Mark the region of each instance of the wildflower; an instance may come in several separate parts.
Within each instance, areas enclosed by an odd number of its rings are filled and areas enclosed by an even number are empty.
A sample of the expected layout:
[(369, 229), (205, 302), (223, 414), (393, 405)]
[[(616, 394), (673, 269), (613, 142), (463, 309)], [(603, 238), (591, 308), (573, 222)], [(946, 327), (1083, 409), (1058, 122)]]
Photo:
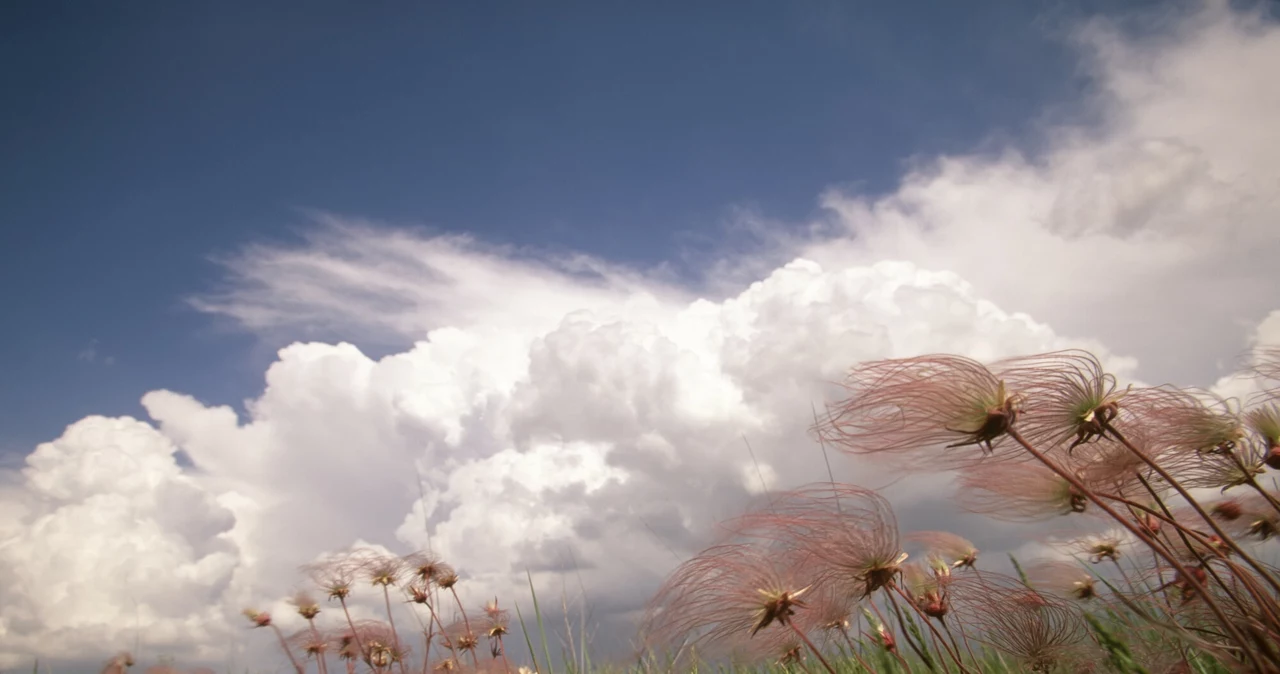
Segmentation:
[(1082, 513), (1087, 510), (1088, 500), (1065, 479), (1051, 469), (1040, 464), (1012, 463), (978, 467), (962, 472), (960, 479), (960, 488), (957, 498), (962, 507), (971, 512), (984, 514), (1003, 521), (1038, 521), (1072, 513)]
[(409, 602), (426, 605), (430, 603), (431, 600), (428, 587), (421, 584), (415, 583), (409, 585), (406, 589), (410, 596)]
[(325, 592), (330, 600), (338, 600), (344, 603), (351, 591), (351, 586), (355, 579), (359, 563), (352, 552), (336, 555), (302, 568), (308, 574), (313, 582)]
[(1027, 571), (1029, 579), (1035, 587), (1051, 593), (1083, 601), (1087, 601), (1097, 596), (1096, 583), (1095, 578), (1078, 564), (1056, 560), (1046, 560), (1032, 565)]
[(299, 615), (309, 621), (314, 619), (320, 613), (320, 607), (311, 594), (305, 591), (298, 591), (290, 598), (289, 603), (295, 606)]
[(1227, 498), (1219, 501), (1212, 505), (1209, 511), (1211, 515), (1228, 522), (1234, 521), (1240, 518), (1243, 514), (1243, 508), (1239, 500), (1232, 498)]
[(398, 638), (394, 631), (388, 624), (377, 621), (370, 620), (357, 622), (355, 628), (355, 634), (351, 635), (358, 649), (360, 659), (378, 671), (388, 668), (393, 664), (401, 662), (409, 654), (398, 645)]
[(1172, 387), (1146, 388), (1131, 395), (1130, 407), (1136, 416), (1154, 428), (1159, 428), (1164, 439), (1173, 448), (1198, 455), (1223, 453), (1231, 450), (1246, 437), (1244, 425), (1240, 417), (1228, 402), (1209, 393), (1192, 389), (1180, 389)]
[[(943, 622), (950, 609), (947, 593), (947, 576), (940, 576), (924, 568), (918, 564), (909, 564), (902, 566), (904, 591), (918, 610), (927, 616)], [(950, 568), (944, 564), (942, 568), (949, 572)]]
[(1171, 587), (1178, 589), (1182, 603), (1186, 604), (1200, 596), (1197, 586), (1203, 587), (1207, 581), (1208, 577), (1207, 572), (1203, 568), (1196, 566), (1186, 567), (1188, 575), (1184, 575), (1182, 571), (1176, 571), (1172, 580), (1156, 589), (1161, 590)]
[(992, 454), (1018, 415), (1018, 398), (1007, 390), (1004, 383), (978, 362), (958, 356), (931, 355), (914, 358), (878, 361), (858, 366), (847, 378), (844, 385), (849, 397), (829, 409), (826, 418), (816, 429), (820, 438), (846, 451), (857, 454), (886, 453), (927, 453), (921, 466), (943, 468), (946, 462), (931, 450), (977, 445), (987, 454)]
[(360, 560), (358, 566), (359, 570), (372, 585), (382, 587), (390, 587), (398, 584), (406, 569), (404, 562), (398, 556), (369, 551), (362, 551), (359, 555)]
[(1265, 449), (1264, 464), (1274, 470), (1280, 470), (1280, 405), (1273, 403), (1249, 411), (1245, 415), (1246, 424), (1261, 440)]
[(1116, 564), (1123, 555), (1123, 549), (1130, 539), (1126, 534), (1116, 530), (1086, 535), (1077, 538), (1069, 539), (1056, 546), (1060, 550), (1074, 557), (1083, 555), (1092, 564), (1097, 564), (1108, 561)]
[(725, 526), (741, 535), (774, 542), (811, 567), (822, 582), (830, 582), (859, 598), (865, 597), (893, 582), (908, 555), (901, 549), (897, 524), (888, 501), (873, 491), (849, 485), (817, 483), (777, 495), (770, 502), (767, 510), (750, 513)]
[(1010, 359), (995, 364), (991, 369), (1022, 394), (1024, 402), (1018, 430), (1029, 442), (1047, 447), (1055, 447), (1075, 436), (1067, 448), (1069, 453), (1080, 445), (1105, 437), (1107, 426), (1119, 416), (1121, 402), (1128, 390), (1119, 392), (1114, 376), (1105, 372), (1094, 355), (1083, 351), (1069, 350)]
[(434, 581), (439, 588), (444, 589), (451, 589), (456, 586), (460, 579), (456, 571), (449, 565), (441, 564), (434, 577)]
[(864, 608), (863, 613), (872, 628), (872, 636), (875, 642), (886, 651), (892, 654), (896, 654), (897, 650), (896, 641), (891, 631), (876, 617), (869, 611)]
[(748, 638), (775, 623), (786, 626), (797, 609), (805, 606), (801, 598), (810, 587), (802, 581), (798, 569), (766, 546), (741, 543), (731, 543), (712, 547), (687, 561), (674, 571), (649, 604), (643, 630), (649, 643), (688, 640), (690, 644), (714, 644), (729, 645), (742, 638)]
[(1086, 631), (1078, 609), (1072, 605), (993, 574), (984, 574), (983, 580), (967, 579), (962, 603), (953, 602), (966, 624), (976, 629), (976, 638), (1017, 659), (1033, 672), (1048, 672), (1065, 662), (1086, 639)]
[(906, 538), (923, 544), (931, 557), (937, 557), (954, 569), (971, 568), (975, 566), (979, 550), (969, 541), (955, 534), (943, 531), (923, 531), (910, 534)]
[(428, 584), (434, 582), (437, 576), (447, 571), (451, 571), (450, 567), (442, 562), (438, 556), (429, 552), (416, 552), (405, 557), (403, 561), (404, 565), (415, 578)]
[(269, 613), (260, 611), (250, 608), (246, 608), (241, 612), (253, 623), (255, 627), (266, 627), (272, 625), (272, 620)]
[(329, 646), (330, 640), (325, 634), (314, 629), (304, 629), (291, 636), (288, 640), (290, 646), (296, 648), (308, 657), (319, 659), (323, 658)]

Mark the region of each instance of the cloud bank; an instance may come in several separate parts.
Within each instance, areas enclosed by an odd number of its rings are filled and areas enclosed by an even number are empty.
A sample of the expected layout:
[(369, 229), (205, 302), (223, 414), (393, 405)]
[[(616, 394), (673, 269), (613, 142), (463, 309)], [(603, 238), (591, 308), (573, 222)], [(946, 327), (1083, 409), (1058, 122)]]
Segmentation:
[[(1249, 341), (1274, 337), (1276, 304), (1280, 167), (1279, 27), (1213, 4), (1173, 21), (1159, 36), (1136, 39), (1099, 22), (1077, 32), (1085, 63), (1097, 74), (1096, 125), (1046, 128), (1041, 151), (942, 157), (917, 166), (893, 194), (874, 197), (828, 191), (823, 220), (772, 234), (766, 250), (710, 266), (716, 275), (699, 290), (580, 255), (541, 257), (454, 237), (429, 237), (329, 215), (301, 246), (258, 246), (228, 260), (228, 285), (194, 303), (260, 333), (412, 340), (411, 348), (374, 360), (350, 343), (296, 342), (281, 350), (244, 414), (170, 390), (145, 395), (146, 419), (87, 417), (32, 452), (21, 470), (3, 474), (0, 492), (0, 665), (25, 664), (33, 656), (92, 660), (123, 648), (211, 663), (242, 664), (259, 642), (236, 614), (248, 604), (268, 608), (298, 583), (297, 565), (361, 541), (402, 552), (430, 546), (463, 571), (463, 599), (527, 602), (526, 570), (547, 597), (571, 583), (587, 596), (604, 645), (621, 653), (629, 620), (662, 575), (762, 488), (785, 487), (826, 477), (824, 458), (805, 433), (812, 412), (846, 368), (859, 360), (945, 350), (982, 359), (1076, 346), (1097, 351), (1120, 376), (1208, 385)], [(992, 550), (1009, 541), (949, 512), (944, 479), (926, 478), (892, 488), (904, 527), (958, 526)], [(874, 487), (889, 483), (870, 466), (832, 456), (837, 477)]]

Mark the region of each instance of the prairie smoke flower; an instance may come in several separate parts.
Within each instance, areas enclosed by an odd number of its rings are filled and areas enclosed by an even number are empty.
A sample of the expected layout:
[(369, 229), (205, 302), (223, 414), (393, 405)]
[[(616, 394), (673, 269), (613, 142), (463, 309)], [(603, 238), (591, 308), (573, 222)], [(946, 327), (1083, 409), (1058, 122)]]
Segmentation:
[(351, 586), (355, 579), (359, 564), (353, 553), (349, 552), (344, 554), (336, 555), (329, 558), (303, 567), (304, 571), (318, 587), (326, 593), (329, 599), (343, 601), (350, 595)]
[(1246, 436), (1243, 420), (1229, 402), (1209, 393), (1192, 389), (1180, 389), (1172, 387), (1145, 388), (1132, 394), (1128, 408), (1141, 423), (1158, 430), (1162, 440), (1175, 450), (1200, 454), (1211, 454), (1229, 451)]
[(1225, 493), (1229, 489), (1249, 483), (1265, 472), (1265, 455), (1257, 444), (1249, 439), (1201, 455), (1183, 454), (1166, 463), (1166, 470), (1173, 474), (1185, 488), (1216, 488)]
[(727, 525), (731, 530), (745, 536), (771, 541), (787, 550), (793, 559), (800, 560), (815, 570), (821, 582), (828, 582), (858, 598), (866, 597), (893, 581), (907, 557), (900, 544), (897, 524), (888, 501), (873, 491), (850, 485), (816, 483), (777, 495), (770, 501), (768, 511), (750, 513)]
[(896, 640), (892, 632), (875, 616), (869, 611), (863, 608), (863, 613), (868, 622), (871, 626), (872, 631), (871, 635), (876, 644), (891, 654), (897, 654), (897, 649)]
[(1096, 564), (1106, 561), (1117, 563), (1122, 554), (1121, 550), (1125, 539), (1119, 535), (1109, 534), (1088, 537), (1070, 542), (1068, 547), (1071, 551), (1086, 555), (1091, 563)]
[(1168, 446), (1152, 440), (1153, 433), (1144, 425), (1132, 424), (1124, 432), (1130, 446), (1138, 451), (1138, 456), (1130, 448), (1108, 437), (1092, 443), (1085, 448), (1079, 448), (1064, 465), (1074, 471), (1083, 483), (1092, 490), (1133, 499), (1150, 497), (1144, 482), (1155, 488), (1163, 488), (1164, 481), (1147, 462), (1163, 462), (1162, 454), (1168, 451)]
[(1018, 398), (1006, 390), (1005, 384), (980, 363), (963, 357), (943, 355), (930, 355), (914, 358), (878, 361), (857, 366), (844, 382), (848, 398), (829, 407), (826, 417), (816, 428), (819, 437), (848, 452), (856, 454), (925, 452), (926, 456), (920, 463), (921, 467), (948, 468), (947, 461), (932, 450), (978, 445), (985, 454), (992, 454), (1018, 416)]
[(485, 615), (485, 632), (487, 637), (491, 639), (499, 639), (507, 633), (509, 624), (509, 612), (505, 609), (501, 609), (498, 605), (498, 601), (496, 597), (490, 602), (486, 602), (483, 608)]
[(321, 610), (318, 604), (309, 592), (299, 590), (288, 600), (291, 605), (295, 606), (298, 614), (304, 619), (309, 621), (315, 618)]
[(929, 556), (939, 558), (952, 569), (971, 568), (975, 566), (979, 551), (970, 541), (953, 533), (942, 531), (923, 531), (907, 534), (906, 539), (923, 544)]
[(1047, 672), (1064, 663), (1086, 639), (1086, 631), (1078, 609), (1067, 603), (1027, 588), (1015, 586), (1008, 582), (993, 582), (996, 577), (984, 574), (983, 582), (968, 580), (969, 589), (964, 607), (964, 621), (973, 631), (974, 637), (1019, 660), (1032, 671)]
[(1280, 470), (1280, 405), (1273, 403), (1247, 411), (1245, 415), (1245, 421), (1249, 428), (1261, 439), (1264, 449), (1264, 463), (1271, 469)]
[(459, 575), (454, 568), (446, 564), (440, 564), (433, 579), (436, 585), (442, 589), (450, 589), (454, 588), (460, 579)]
[(472, 651), (479, 645), (479, 639), (470, 627), (470, 619), (460, 616), (451, 623), (445, 626), (443, 630), (447, 645), (452, 649), (463, 651)]
[(268, 612), (259, 611), (252, 608), (245, 608), (242, 612), (254, 625), (254, 627), (266, 627), (272, 625), (272, 618)]
[(1128, 391), (1119, 391), (1114, 376), (1105, 372), (1102, 366), (1092, 354), (1077, 349), (1009, 359), (995, 364), (991, 367), (1011, 387), (1023, 396), (1022, 414), (1019, 419), (1019, 432), (1033, 444), (1055, 447), (1071, 439), (1067, 449), (1069, 453), (1077, 447), (1105, 436), (1106, 426), (1119, 416), (1121, 400)]
[(679, 566), (671, 575), (648, 605), (643, 630), (648, 643), (671, 643), (687, 639), (690, 644), (731, 644), (738, 639), (749, 638), (774, 623), (788, 624), (797, 609), (806, 607), (802, 598), (811, 586), (803, 581), (801, 569), (779, 557), (776, 551), (758, 545), (731, 543), (712, 547)]
[(403, 560), (397, 556), (369, 550), (358, 553), (358, 570), (373, 586), (388, 587), (397, 585), (407, 570)]
[(403, 563), (409, 573), (417, 579), (428, 584), (433, 583), (437, 577), (443, 573), (452, 571), (451, 567), (441, 561), (439, 557), (433, 553), (420, 550), (405, 557)]
[(313, 629), (304, 628), (289, 637), (288, 642), (289, 647), (295, 648), (309, 657), (318, 659), (323, 658), (329, 647), (330, 638), (323, 633)]
[(1093, 575), (1075, 563), (1056, 560), (1048, 560), (1032, 564), (1027, 571), (1028, 577), (1036, 588), (1058, 595), (1084, 601), (1097, 597), (1096, 581)]
[(414, 603), (427, 605), (429, 606), (431, 602), (430, 591), (429, 587), (423, 584), (417, 583), (412, 583), (405, 588), (409, 596), (409, 602)]
[(372, 620), (356, 622), (353, 642), (358, 645), (359, 659), (372, 667), (376, 671), (380, 671), (404, 660), (408, 655), (407, 649), (398, 646), (398, 638), (394, 631), (388, 624)]
[(1189, 576), (1184, 575), (1181, 571), (1175, 572), (1173, 579), (1164, 585), (1156, 589), (1161, 590), (1172, 587), (1178, 590), (1183, 604), (1188, 603), (1200, 596), (1196, 585), (1203, 587), (1207, 584), (1208, 576), (1206, 570), (1200, 567), (1192, 566), (1187, 568)]
[(962, 507), (971, 512), (983, 514), (1002, 521), (1039, 521), (1067, 514), (1086, 512), (1088, 499), (1081, 494), (1065, 479), (1046, 466), (1029, 463), (1011, 463), (976, 467), (962, 472), (957, 499)]
[(1235, 498), (1226, 498), (1216, 502), (1208, 509), (1211, 516), (1224, 522), (1232, 522), (1238, 520), (1244, 513), (1244, 507), (1241, 501)]
[[(947, 592), (947, 586), (950, 580), (948, 575), (940, 575), (916, 563), (902, 565), (903, 589), (917, 609), (927, 616), (943, 622), (950, 609)], [(943, 568), (949, 573), (950, 567), (943, 564)]]

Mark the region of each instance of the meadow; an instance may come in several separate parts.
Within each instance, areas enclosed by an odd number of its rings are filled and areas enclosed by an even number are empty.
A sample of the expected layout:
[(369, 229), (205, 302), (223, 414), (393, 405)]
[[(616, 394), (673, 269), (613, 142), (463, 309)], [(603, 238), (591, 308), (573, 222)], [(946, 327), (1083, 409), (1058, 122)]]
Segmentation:
[[(1268, 546), (1280, 527), (1280, 492), (1264, 484), (1269, 470), (1280, 470), (1280, 349), (1260, 350), (1247, 371), (1256, 392), (1244, 400), (1222, 399), (1206, 391), (1171, 386), (1121, 387), (1091, 353), (1067, 351), (983, 363), (947, 354), (857, 364), (843, 383), (843, 395), (814, 420), (813, 435), (823, 449), (862, 457), (895, 474), (946, 473), (955, 476), (957, 507), (1004, 522), (1050, 522), (1072, 517), (1085, 535), (1051, 542), (1056, 555), (1032, 560), (988, 559), (967, 539), (947, 531), (900, 531), (890, 501), (874, 490), (832, 480), (761, 495), (743, 514), (721, 525), (714, 541), (671, 573), (649, 602), (637, 635), (633, 660), (593, 664), (585, 630), (552, 630), (532, 590), (529, 604), (468, 606), (458, 597), (459, 571), (429, 552), (398, 556), (366, 549), (350, 550), (303, 569), (312, 589), (289, 600), (307, 627), (286, 634), (266, 611), (245, 610), (247, 625), (278, 645), (282, 657), (296, 673), (447, 671), (529, 673), (754, 671), (819, 673), (902, 672), (973, 674), (980, 672), (1280, 672), (1280, 569), (1268, 562)], [(372, 593), (386, 611), (382, 620), (355, 620), (347, 607), (355, 592)], [(121, 674), (135, 666), (127, 652), (104, 664), (103, 673)], [(147, 674), (180, 674), (174, 666), (158, 666)], [(513, 642), (527, 657), (507, 659)]]

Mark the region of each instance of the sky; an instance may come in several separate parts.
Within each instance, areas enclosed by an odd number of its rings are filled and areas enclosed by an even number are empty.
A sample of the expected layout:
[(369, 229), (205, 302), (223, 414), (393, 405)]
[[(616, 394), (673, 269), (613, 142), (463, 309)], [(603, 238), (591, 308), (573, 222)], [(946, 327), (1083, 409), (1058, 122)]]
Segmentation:
[(193, 309), (185, 299), (216, 287), (224, 272), (209, 259), (258, 242), (296, 240), (318, 211), (443, 232), (469, 232), (490, 243), (578, 251), (633, 265), (676, 264), (684, 252), (716, 247), (723, 224), (745, 208), (784, 221), (803, 220), (818, 210), (816, 195), (824, 187), (846, 183), (867, 194), (892, 190), (910, 158), (966, 149), (986, 137), (1026, 137), (1038, 119), (1068, 107), (1088, 85), (1060, 32), (1085, 11), (1071, 3), (1015, 2), (939, 5), (926, 12), (897, 3), (753, 2), (701, 6), (605, 2), (557, 3), (551, 9), (507, 2), (499, 13), (471, 3), (413, 3), (411, 8), (321, 0), (300, 11), (286, 3), (7, 3), (0, 11), (0, 83), (15, 95), (0, 113), (0, 147), (4, 147), (0, 308), (15, 326), (0, 366), (22, 385), (0, 391), (0, 447), (22, 453), (85, 413), (138, 413), (137, 398), (154, 387), (179, 386), (209, 400), (237, 403), (261, 388), (261, 371), (289, 334), (254, 352), (255, 341)]
[[(466, 5), (87, 3), (7, 3), (0, 11), (0, 83), (15, 95), (0, 110), (0, 305), (9, 326), (0, 364), (0, 665), (38, 656), (88, 662), (133, 643), (145, 653), (227, 664), (254, 652), (235, 616), (246, 603), (278, 601), (297, 581), (296, 566), (359, 541), (402, 552), (431, 545), (462, 568), (475, 597), (527, 595), (526, 568), (542, 590), (559, 592), (567, 568), (576, 571), (607, 646), (624, 644), (628, 622), (665, 572), (762, 487), (793, 486), (826, 476), (822, 454), (794, 455), (828, 383), (859, 360), (948, 351), (985, 359), (1076, 346), (1092, 349), (1122, 378), (1239, 389), (1229, 375), (1250, 347), (1279, 340), (1280, 79), (1275, 3), (978, 2), (920, 10), (898, 3), (585, 3)], [(893, 487), (903, 525), (967, 527), (995, 547), (1012, 539), (946, 507), (937, 477)], [(845, 459), (839, 475), (887, 484), (873, 468)]]

